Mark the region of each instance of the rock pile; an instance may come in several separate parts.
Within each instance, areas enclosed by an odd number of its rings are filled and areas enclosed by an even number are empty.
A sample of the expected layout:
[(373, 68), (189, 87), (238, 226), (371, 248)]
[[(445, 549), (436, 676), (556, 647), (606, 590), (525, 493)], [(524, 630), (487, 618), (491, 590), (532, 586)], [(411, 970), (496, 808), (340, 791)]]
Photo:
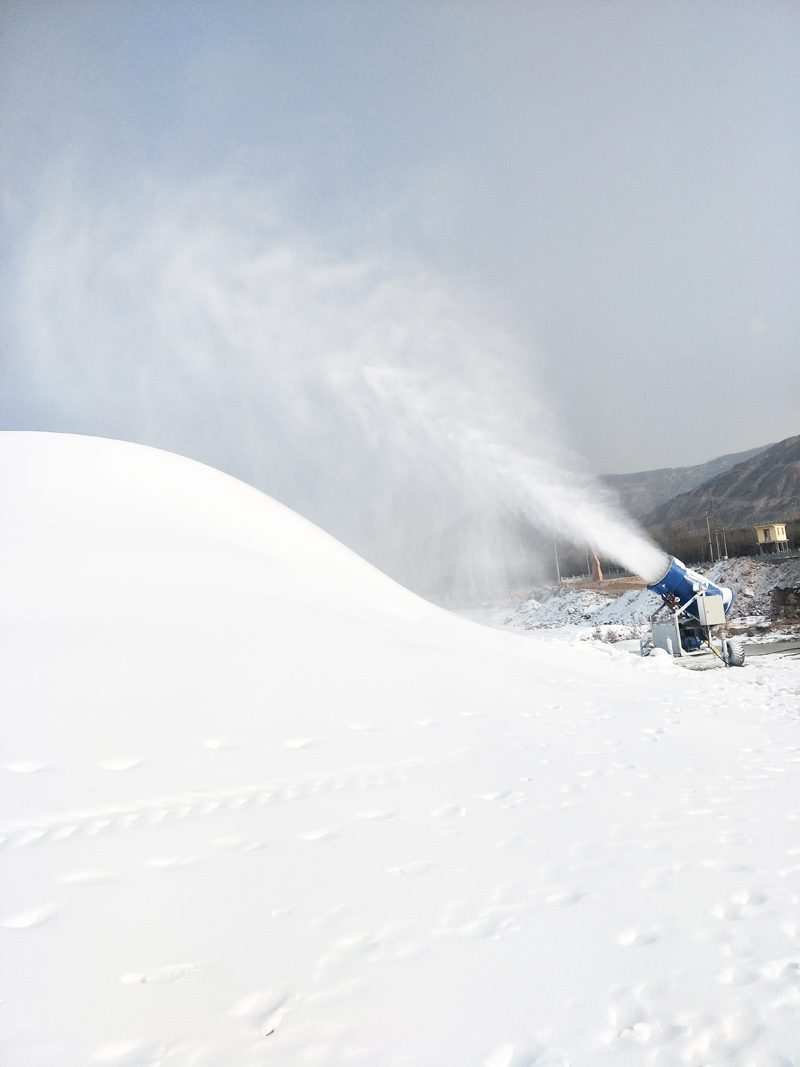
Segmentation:
[[(559, 588), (536, 589), (526, 601), (516, 606), (504, 620), (505, 625), (522, 629), (550, 629), (571, 626), (591, 629), (617, 627), (621, 636), (631, 637), (639, 628), (648, 626), (650, 617), (661, 604), (661, 598), (645, 589), (627, 591), (621, 595), (610, 595), (594, 589)], [(800, 559), (788, 560), (780, 564), (772, 564), (752, 558), (736, 558), (715, 563), (706, 573), (715, 583), (732, 588), (734, 597), (727, 623), (737, 629), (765, 627), (778, 622), (800, 622)]]

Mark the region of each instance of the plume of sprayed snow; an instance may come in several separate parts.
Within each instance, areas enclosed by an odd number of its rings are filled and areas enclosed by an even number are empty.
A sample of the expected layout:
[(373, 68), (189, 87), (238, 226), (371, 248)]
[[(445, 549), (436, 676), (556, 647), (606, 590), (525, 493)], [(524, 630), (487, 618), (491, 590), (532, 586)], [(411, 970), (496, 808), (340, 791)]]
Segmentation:
[(509, 581), (512, 546), (506, 534), (511, 513), (595, 550), (650, 579), (663, 570), (663, 555), (632, 524), (563, 444), (530, 377), (531, 354), (479, 301), (416, 264), (377, 255), (334, 254), (285, 221), (268, 197), (223, 180), (180, 192), (162, 192), (142, 202), (92, 212), (67, 190), (41, 213), (25, 248), (20, 276), (19, 375), (65, 430), (133, 439), (193, 456), (248, 480), (312, 519), (402, 581), (429, 593), (442, 563), (434, 546), (453, 542), (472, 574), (482, 566), (487, 583)]

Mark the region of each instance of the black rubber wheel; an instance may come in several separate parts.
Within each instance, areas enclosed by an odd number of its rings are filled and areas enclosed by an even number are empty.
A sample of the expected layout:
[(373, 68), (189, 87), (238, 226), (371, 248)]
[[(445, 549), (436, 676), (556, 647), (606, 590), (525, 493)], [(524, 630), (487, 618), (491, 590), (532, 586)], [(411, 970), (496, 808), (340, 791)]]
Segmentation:
[(745, 661), (745, 647), (742, 640), (733, 638), (726, 642), (727, 658), (727, 666), (743, 666)]

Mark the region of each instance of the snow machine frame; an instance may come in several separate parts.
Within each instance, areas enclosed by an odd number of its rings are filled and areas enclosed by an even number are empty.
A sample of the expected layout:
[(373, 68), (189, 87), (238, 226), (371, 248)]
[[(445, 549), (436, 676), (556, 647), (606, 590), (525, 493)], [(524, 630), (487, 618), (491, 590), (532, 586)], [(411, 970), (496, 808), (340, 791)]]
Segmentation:
[(743, 641), (714, 635), (713, 630), (725, 624), (727, 612), (732, 600), (732, 593), (691, 570), (673, 557), (670, 562), (670, 567), (662, 580), (647, 587), (661, 595), (662, 603), (650, 617), (651, 634), (640, 640), (640, 650), (643, 657), (655, 648), (662, 648), (676, 658), (706, 657), (710, 651), (724, 666), (743, 666), (745, 653)]

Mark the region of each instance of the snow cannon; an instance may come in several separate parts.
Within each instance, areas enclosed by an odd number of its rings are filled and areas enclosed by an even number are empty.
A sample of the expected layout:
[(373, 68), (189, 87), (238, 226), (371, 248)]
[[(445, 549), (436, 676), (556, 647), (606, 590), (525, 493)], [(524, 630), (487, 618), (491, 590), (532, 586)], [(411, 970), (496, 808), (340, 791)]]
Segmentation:
[(742, 666), (744, 662), (744, 645), (740, 640), (723, 638), (715, 635), (716, 628), (723, 626), (734, 597), (731, 590), (688, 568), (678, 558), (670, 557), (668, 568), (661, 578), (646, 587), (662, 596), (662, 604), (651, 617), (652, 634), (640, 641), (642, 654), (647, 656), (653, 648), (661, 648), (676, 657), (713, 655), (726, 666)]
[[(701, 622), (705, 621), (706, 598), (721, 597), (722, 623), (732, 604), (733, 594), (729, 588), (716, 585), (713, 581), (686, 567), (681, 561), (674, 557), (670, 557), (670, 564), (665, 574), (656, 582), (647, 586), (649, 590), (659, 593), (665, 600), (674, 599), (675, 603), (684, 607), (686, 613)], [(711, 615), (719, 616), (719, 604), (711, 604)]]

